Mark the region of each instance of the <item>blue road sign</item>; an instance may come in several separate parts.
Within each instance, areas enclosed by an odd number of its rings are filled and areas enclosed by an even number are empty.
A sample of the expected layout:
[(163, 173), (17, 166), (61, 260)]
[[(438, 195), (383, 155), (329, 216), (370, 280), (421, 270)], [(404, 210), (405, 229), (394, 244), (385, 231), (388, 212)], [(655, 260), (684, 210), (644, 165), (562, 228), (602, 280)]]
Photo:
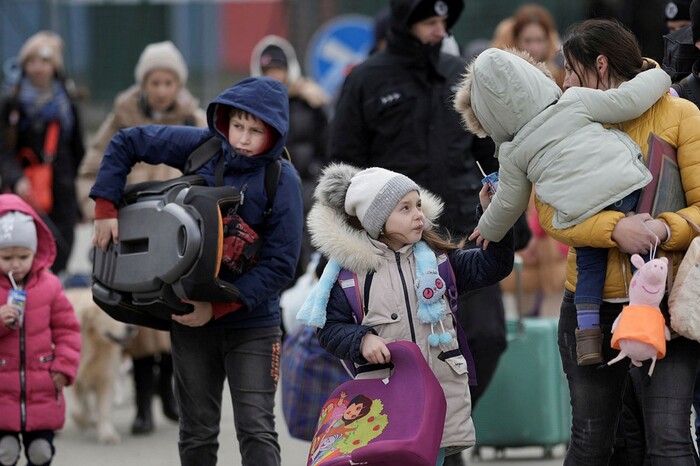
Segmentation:
[(329, 95), (335, 98), (341, 87), (345, 77), (352, 67), (366, 58), (373, 44), (373, 33), (374, 21), (371, 17), (362, 15), (342, 15), (325, 22), (313, 36), (307, 48), (306, 56), (307, 74), (320, 84)]

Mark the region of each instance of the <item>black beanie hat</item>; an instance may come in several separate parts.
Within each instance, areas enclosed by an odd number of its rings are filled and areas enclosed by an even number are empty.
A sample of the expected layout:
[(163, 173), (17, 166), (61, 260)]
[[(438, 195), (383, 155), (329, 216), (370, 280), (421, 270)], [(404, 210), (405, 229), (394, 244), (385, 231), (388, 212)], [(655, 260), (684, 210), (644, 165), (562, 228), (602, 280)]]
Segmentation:
[(700, 40), (700, 0), (692, 0), (690, 7), (690, 14), (692, 27), (693, 37), (693, 41), (694, 43)]
[(422, 0), (411, 13), (409, 17), (408, 24), (411, 25), (431, 17), (449, 15), (450, 13), (448, 5), (444, 0)]
[(288, 67), (287, 58), (283, 50), (278, 45), (268, 45), (263, 51), (260, 58), (260, 65), (263, 71), (270, 68), (280, 68), (287, 69)]
[(691, 0), (671, 0), (666, 3), (664, 13), (665, 11), (665, 17), (667, 21), (673, 21), (690, 20), (690, 10)]

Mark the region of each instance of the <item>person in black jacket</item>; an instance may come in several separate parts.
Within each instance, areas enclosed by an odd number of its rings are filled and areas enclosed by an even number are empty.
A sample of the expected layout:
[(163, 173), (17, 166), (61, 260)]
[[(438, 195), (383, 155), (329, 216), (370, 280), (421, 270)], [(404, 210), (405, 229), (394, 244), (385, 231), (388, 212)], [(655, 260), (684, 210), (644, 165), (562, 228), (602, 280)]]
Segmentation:
[[(672, 85), (671, 93), (675, 95), (691, 101), (700, 107), (700, 58), (693, 63), (690, 73), (678, 82)], [(690, 27), (692, 32), (692, 41), (696, 48), (700, 50), (700, 0), (693, 0), (690, 5), (690, 14), (692, 22)]]
[[(452, 109), (453, 88), (459, 81), (465, 66), (465, 59), (440, 52), (442, 41), (459, 17), (464, 5), (462, 0), (391, 0), (387, 48), (374, 54), (350, 71), (341, 91), (330, 130), (329, 154), (332, 161), (348, 163), (360, 167), (378, 166), (402, 173), (436, 194), (446, 202), (440, 226), (457, 236), (465, 236), (475, 227), (472, 213), (477, 203), (482, 177), (476, 163), (477, 159), (487, 172), (497, 170), (493, 144), (490, 139), (480, 139), (463, 130), (457, 113)], [(460, 318), (475, 359), (478, 385), (471, 387), (473, 403), (477, 401), (487, 386), (506, 347), (505, 319), (500, 287), (496, 284), (460, 297)]]

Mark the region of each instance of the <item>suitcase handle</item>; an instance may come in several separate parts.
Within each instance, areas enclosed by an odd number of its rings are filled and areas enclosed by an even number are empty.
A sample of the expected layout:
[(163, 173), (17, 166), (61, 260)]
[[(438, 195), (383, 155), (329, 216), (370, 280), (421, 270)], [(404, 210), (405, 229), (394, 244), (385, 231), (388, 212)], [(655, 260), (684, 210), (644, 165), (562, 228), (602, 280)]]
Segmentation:
[(394, 369), (394, 364), (390, 362), (389, 363), (367, 364), (360, 366), (356, 367), (356, 374), (358, 375), (364, 373), (376, 371), (383, 370), (387, 369), (392, 370)]

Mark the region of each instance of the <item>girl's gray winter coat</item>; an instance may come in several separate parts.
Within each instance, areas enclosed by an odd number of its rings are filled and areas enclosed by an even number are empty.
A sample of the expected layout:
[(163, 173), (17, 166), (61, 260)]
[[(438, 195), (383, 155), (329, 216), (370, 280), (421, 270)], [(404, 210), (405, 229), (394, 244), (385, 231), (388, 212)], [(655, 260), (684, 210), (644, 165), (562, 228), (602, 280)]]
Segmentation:
[(480, 137), (491, 136), (496, 144), (500, 178), (499, 191), (493, 199), (494, 208), (488, 209), (479, 222), (478, 229), (484, 239), (499, 241), (528, 206), (532, 184), (539, 199), (557, 209), (553, 222), (554, 228), (567, 228), (577, 224), (647, 184), (652, 179), (643, 162), (639, 147), (625, 134), (617, 130), (607, 130), (601, 125), (624, 122), (638, 117), (668, 91), (671, 80), (664, 71), (657, 69), (646, 71), (615, 89), (605, 91), (581, 87), (569, 88), (564, 94), (545, 71), (513, 53), (495, 49), (489, 49), (481, 53), (470, 66), (455, 98), (455, 107), (461, 113), (468, 127)]

